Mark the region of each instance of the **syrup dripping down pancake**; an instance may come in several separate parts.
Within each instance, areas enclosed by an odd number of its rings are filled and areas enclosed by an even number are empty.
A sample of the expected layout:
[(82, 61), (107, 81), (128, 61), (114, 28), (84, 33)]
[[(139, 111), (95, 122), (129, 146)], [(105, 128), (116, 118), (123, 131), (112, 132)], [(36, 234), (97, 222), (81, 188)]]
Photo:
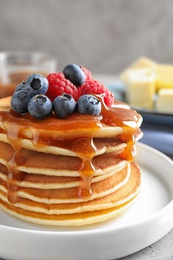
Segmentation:
[[(126, 145), (126, 143), (122, 143), (120, 139), (120, 135), (119, 131), (116, 133), (114, 133), (114, 137), (112, 137), (112, 131), (114, 130), (109, 131), (111, 129), (104, 127), (104, 135), (97, 138), (93, 138), (93, 146), (95, 146), (97, 151), (95, 155), (104, 154), (102, 153), (109, 152), (117, 152), (121, 149), (123, 149)], [(22, 147), (28, 149), (38, 151), (38, 149), (42, 152), (46, 153), (59, 154), (67, 156), (78, 156), (78, 154), (74, 151), (73, 151), (68, 147), (69, 148), (61, 147), (62, 144), (58, 141), (55, 147), (55, 142), (52, 144), (47, 145), (46, 141), (42, 139), (40, 146), (41, 147), (36, 147), (31, 140), (26, 138), (26, 137), (21, 140), (22, 146)], [(2, 142), (9, 143), (9, 141), (7, 137), (7, 135), (1, 127), (0, 129), (0, 141)], [(142, 132), (138, 128), (134, 134), (136, 141), (138, 141), (142, 136)], [(82, 138), (82, 146), (85, 142), (86, 138)], [(26, 130), (25, 128), (26, 133), (30, 132), (32, 130)], [(13, 128), (13, 126), (10, 127)], [(70, 139), (69, 142), (71, 141)], [(76, 141), (75, 139), (74, 142)]]
[[(20, 172), (24, 172), (28, 173), (45, 175), (48, 176), (66, 176), (79, 177), (80, 173), (79, 169), (80, 169), (82, 161), (79, 157), (66, 156), (50, 154), (46, 154), (42, 152), (38, 152), (24, 149), (21, 149), (18, 155), (21, 158), (18, 162), (17, 168)], [(127, 162), (118, 158), (119, 153), (116, 152), (106, 153), (96, 156), (92, 160), (95, 169), (94, 176), (102, 175), (111, 171), (112, 170), (117, 170), (124, 166)], [(0, 163), (7, 166), (8, 162), (13, 156), (13, 151), (12, 147), (8, 144), (0, 142), (0, 148), (1, 146), (0, 155)]]

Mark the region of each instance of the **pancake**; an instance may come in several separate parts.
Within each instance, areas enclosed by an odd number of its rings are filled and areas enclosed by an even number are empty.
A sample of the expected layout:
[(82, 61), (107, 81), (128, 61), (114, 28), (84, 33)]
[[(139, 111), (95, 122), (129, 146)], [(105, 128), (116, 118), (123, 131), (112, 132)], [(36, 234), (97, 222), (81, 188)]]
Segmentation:
[(3, 111), (4, 110), (5, 111), (10, 109), (12, 107), (10, 106), (11, 100), (11, 96), (3, 98), (0, 98), (0, 110)]
[[(77, 170), (81, 168), (82, 163), (82, 159), (78, 157), (66, 156), (50, 154), (23, 149), (22, 148), (18, 154), (19, 159), (16, 169), (21, 172), (25, 172), (35, 174), (39, 174), (49, 176), (69, 176), (76, 177), (80, 176), (80, 171)], [(96, 156), (92, 159), (92, 163), (95, 169), (94, 176), (102, 175), (109, 172), (113, 169), (115, 172), (116, 168), (118, 171), (122, 166), (126, 164), (126, 161), (120, 160), (118, 156), (120, 154), (116, 152), (112, 152), (110, 153), (106, 153)], [(1, 146), (0, 155), (0, 163), (4, 165), (8, 166), (8, 162), (13, 158), (13, 148), (8, 144), (0, 142), (0, 148)]]
[(130, 177), (126, 184), (124, 185), (116, 191), (104, 197), (95, 199), (95, 200), (77, 203), (57, 204), (49, 204), (34, 202), (28, 199), (20, 198), (15, 207), (12, 205), (10, 205), (6, 197), (5, 192), (0, 192), (1, 207), (14, 216), (16, 216), (24, 220), (40, 224), (68, 226), (74, 225), (77, 226), (84, 225), (92, 223), (96, 223), (111, 218), (114, 216), (119, 214), (130, 206), (136, 199), (140, 189), (141, 175), (139, 169), (135, 163), (131, 163), (130, 172)]
[[(32, 188), (20, 187), (17, 196), (16, 201), (18, 200), (18, 196), (30, 199), (34, 201), (42, 202), (50, 204), (55, 203), (82, 202), (84, 198), (77, 197), (78, 189), (75, 187), (68, 188), (52, 189), (38, 189)], [(91, 183), (92, 196), (90, 196), (88, 200), (95, 199), (95, 198), (102, 197), (111, 193), (118, 189), (128, 181), (130, 172), (130, 167), (128, 163), (124, 168), (115, 174), (115, 173), (110, 176), (107, 176), (107, 178), (98, 182)], [(8, 187), (10, 183), (11, 182), (6, 181), (5, 185), (4, 185), (6, 190), (9, 188), (9, 196), (13, 195), (14, 198), (13, 187), (17, 185), (13, 182), (12, 185), (12, 193), (10, 188)], [(0, 179), (0, 184), (4, 184), (4, 182), (4, 180)]]
[[(38, 139), (36, 139), (36, 143), (33, 142), (33, 140), (30, 140), (34, 134), (34, 129), (29, 129), (29, 126), (28, 128), (24, 128), (22, 139), (20, 140), (21, 144), (22, 147), (28, 149), (37, 151), (38, 149), (43, 152), (45, 153), (58, 154), (70, 156), (78, 156), (78, 152), (72, 151), (71, 147), (75, 145), (80, 145), (78, 139), (79, 141), (79, 137), (70, 139), (71, 138), (67, 139), (66, 143), (64, 142), (59, 141), (55, 139), (53, 143), (54, 144), (50, 144), (50, 140), (47, 140), (45, 135), (45, 131), (43, 131), (40, 135)], [(103, 134), (100, 133), (100, 136), (98, 136), (98, 133), (94, 135), (99, 137), (98, 138), (94, 137), (93, 138), (93, 146), (97, 147), (96, 148), (96, 152), (95, 155), (97, 155), (101, 154), (105, 152), (115, 152), (119, 150), (124, 148), (126, 145), (126, 143), (122, 143), (121, 137), (122, 131), (123, 130), (118, 127), (114, 128), (108, 128), (104, 126), (104, 128), (99, 131), (103, 131)], [(9, 139), (10, 133), (6, 133), (3, 125), (2, 127), (0, 123), (0, 141), (7, 143), (10, 143)], [(139, 128), (135, 130), (134, 136), (136, 140), (136, 141), (142, 137), (142, 133)], [(82, 145), (86, 142), (88, 142), (88, 141), (87, 137), (83, 136), (85, 137), (80, 138)], [(16, 125), (10, 124), (8, 129), (13, 129)], [(51, 132), (49, 134), (51, 137), (55, 134)], [(58, 135), (59, 137), (59, 133), (55, 133)], [(49, 145), (47, 145), (47, 141), (48, 143)], [(85, 133), (81, 133), (84, 134), (85, 136)]]
[[(79, 186), (81, 180), (80, 176), (75, 177), (67, 176), (56, 176), (41, 174), (35, 174), (25, 172), (21, 172), (22, 177), (18, 180), (13, 178), (13, 183), (18, 186), (21, 187), (26, 187), (44, 189), (57, 189), (64, 188), (75, 187)], [(92, 178), (91, 183), (94, 183), (105, 179), (111, 176), (123, 168), (127, 163), (124, 161), (114, 166), (116, 167), (110, 167), (103, 171), (106, 174), (96, 175)], [(2, 164), (0, 164), (0, 178), (5, 181), (8, 181), (8, 175), (7, 171), (8, 171), (7, 167)]]
[(111, 218), (114, 218), (125, 212), (125, 211), (135, 203), (136, 199), (137, 198), (134, 198), (123, 205), (112, 208), (105, 210), (96, 211), (92, 214), (89, 212), (80, 213), (74, 214), (69, 219), (69, 214), (55, 215), (46, 215), (42, 213), (37, 213), (30, 211), (26, 211), (4, 202), (4, 201), (0, 199), (0, 207), (10, 215), (14, 217), (16, 217), (24, 221), (30, 222), (41, 225), (54, 226), (82, 226), (86, 225), (93, 224), (105, 221)]

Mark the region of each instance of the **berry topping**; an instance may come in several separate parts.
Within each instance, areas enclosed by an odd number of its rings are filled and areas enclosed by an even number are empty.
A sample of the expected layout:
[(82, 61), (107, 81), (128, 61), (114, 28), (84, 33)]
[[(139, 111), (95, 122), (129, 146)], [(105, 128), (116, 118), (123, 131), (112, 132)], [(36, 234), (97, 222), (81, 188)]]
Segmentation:
[(38, 94), (38, 95), (33, 96), (30, 100), (28, 104), (28, 110), (31, 116), (32, 116), (38, 119), (42, 119), (51, 114), (52, 110), (52, 103), (50, 99), (46, 96), (42, 94)]
[(47, 78), (40, 74), (33, 74), (29, 76), (25, 83), (24, 81), (17, 86), (12, 97), (11, 102), (11, 106), (13, 110), (19, 113), (23, 114), (28, 112), (34, 117), (38, 119), (42, 119), (49, 115), (53, 113), (60, 118), (64, 118), (71, 114), (74, 110), (83, 113), (91, 115), (96, 115), (100, 114), (102, 102), (96, 95), (101, 95), (103, 102), (107, 107), (111, 107), (114, 101), (114, 97), (112, 93), (101, 83), (94, 79), (90, 71), (83, 66), (79, 66), (75, 64), (69, 64), (64, 68), (63, 72), (52, 73), (47, 76)]
[(81, 66), (79, 66), (75, 64), (70, 64), (66, 66), (63, 71), (64, 74), (66, 79), (68, 79), (77, 87), (82, 86), (85, 81), (86, 78), (84, 72), (80, 67)]
[(101, 110), (101, 104), (100, 100), (95, 97), (96, 96), (90, 95), (84, 95), (79, 98), (77, 103), (78, 111), (81, 113), (93, 115), (97, 115), (100, 114)]
[(70, 95), (76, 100), (78, 96), (78, 90), (74, 84), (72, 82), (65, 78), (64, 74), (61, 72), (57, 73), (52, 73), (47, 76), (48, 82), (49, 82), (49, 86), (48, 90), (46, 94), (51, 100), (53, 103), (53, 101), (56, 97), (61, 95), (64, 93), (66, 93)]
[(23, 114), (27, 112), (28, 112), (28, 103), (31, 98), (31, 96), (29, 92), (27, 90), (23, 89), (23, 90), (18, 91), (13, 94), (11, 101), (11, 106), (13, 110), (19, 113)]
[(78, 95), (79, 97), (86, 94), (102, 94), (105, 104), (109, 107), (111, 107), (114, 101), (114, 95), (102, 84), (96, 80), (92, 79), (94, 80), (86, 80), (84, 84), (79, 88), (78, 89)]
[(80, 67), (83, 71), (85, 75), (87, 81), (88, 80), (92, 80), (93, 78), (92, 74), (89, 70), (82, 66), (80, 66)]
[(76, 102), (75, 101), (71, 95), (67, 94), (66, 95), (65, 93), (60, 96), (56, 97), (53, 102), (53, 109), (57, 117), (61, 118), (65, 118), (66, 117), (70, 114), (73, 113), (74, 110), (76, 106)]
[(47, 78), (40, 74), (34, 74), (30, 75), (27, 79), (25, 83), (25, 87), (30, 91), (32, 95), (43, 94), (45, 94), (47, 92), (48, 88), (48, 82)]

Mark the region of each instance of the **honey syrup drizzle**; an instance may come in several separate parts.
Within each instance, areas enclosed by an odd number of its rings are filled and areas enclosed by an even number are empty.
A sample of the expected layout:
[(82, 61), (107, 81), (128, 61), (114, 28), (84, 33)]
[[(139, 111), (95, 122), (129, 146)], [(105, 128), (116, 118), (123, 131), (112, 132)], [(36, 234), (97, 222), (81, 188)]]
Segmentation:
[(93, 176), (95, 171), (95, 168), (92, 162), (92, 160), (95, 155), (97, 151), (97, 149), (94, 144), (93, 139), (94, 138), (83, 138), (76, 140), (73, 144), (72, 149), (73, 150), (74, 149), (73, 147), (75, 147), (75, 153), (76, 151), (78, 155), (81, 159), (81, 166), (79, 170), (81, 175), (81, 181), (79, 186), (78, 187), (77, 195), (81, 198), (87, 199), (92, 195), (91, 182)]
[[(17, 184), (16, 185), (16, 181), (21, 181), (22, 179), (22, 174), (21, 172), (17, 170), (17, 165), (20, 161), (20, 164), (22, 159), (19, 155), (19, 153), (22, 147), (21, 139), (19, 138), (19, 134), (21, 130), (22, 130), (20, 126), (16, 125), (15, 124), (12, 128), (11, 125), (11, 123), (10, 125), (6, 116), (5, 116), (2, 121), (4, 127), (6, 131), (7, 138), (9, 142), (13, 148), (14, 152), (12, 157), (9, 160), (7, 164), (8, 172), (7, 176), (8, 194), (8, 200), (10, 203), (14, 203), (18, 201), (18, 194), (19, 188)], [(14, 130), (15, 128), (15, 132)]]
[[(93, 139), (98, 130), (105, 124), (113, 127), (117, 126), (123, 129), (121, 137), (121, 141), (126, 143), (127, 145), (123, 152), (119, 156), (122, 160), (132, 161), (135, 155), (135, 151), (134, 147), (135, 141), (134, 135), (138, 125), (139, 116), (136, 111), (119, 107), (119, 102), (115, 102), (115, 106), (109, 109), (102, 103), (102, 110), (100, 116), (95, 116), (83, 115), (76, 113), (70, 116), (65, 120), (58, 119), (53, 116), (51, 116), (45, 120), (37, 121), (27, 114), (25, 115), (20, 115), (12, 111), (0, 111), (0, 119), (6, 132), (7, 137), (9, 142), (13, 148), (14, 152), (13, 156), (8, 163), (8, 173), (7, 177), (8, 181), (8, 198), (10, 203), (15, 203), (18, 199), (18, 195), (19, 187), (15, 184), (15, 180), (22, 181), (23, 176), (22, 173), (17, 171), (17, 166), (21, 160), (19, 153), (22, 148), (22, 141), (24, 130), (27, 129), (32, 133), (30, 139), (35, 147), (39, 150), (44, 146), (51, 144), (55, 146), (56, 145), (72, 151), (76, 152), (81, 159), (81, 165), (79, 169), (81, 176), (81, 182), (77, 190), (77, 196), (86, 199), (92, 196), (91, 181), (95, 171), (95, 168), (92, 162), (93, 157), (96, 155), (97, 150), (93, 143)], [(60, 130), (63, 134), (62, 136), (56, 135), (52, 136), (47, 135), (47, 131), (59, 132)], [(69, 128), (75, 134), (68, 137)], [(81, 132), (87, 128), (89, 132)], [(27, 158), (22, 158), (22, 160), (27, 160)]]

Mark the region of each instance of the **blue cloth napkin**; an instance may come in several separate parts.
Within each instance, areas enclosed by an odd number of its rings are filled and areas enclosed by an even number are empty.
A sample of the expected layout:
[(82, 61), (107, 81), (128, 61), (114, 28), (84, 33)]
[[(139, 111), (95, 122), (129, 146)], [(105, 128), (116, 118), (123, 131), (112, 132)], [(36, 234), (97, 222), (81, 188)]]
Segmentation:
[(146, 122), (144, 119), (143, 125), (142, 123), (141, 130), (142, 130), (144, 135), (143, 136), (141, 140), (140, 139), (141, 142), (153, 147), (171, 157), (173, 157), (173, 125), (159, 124), (152, 123), (150, 122)]

